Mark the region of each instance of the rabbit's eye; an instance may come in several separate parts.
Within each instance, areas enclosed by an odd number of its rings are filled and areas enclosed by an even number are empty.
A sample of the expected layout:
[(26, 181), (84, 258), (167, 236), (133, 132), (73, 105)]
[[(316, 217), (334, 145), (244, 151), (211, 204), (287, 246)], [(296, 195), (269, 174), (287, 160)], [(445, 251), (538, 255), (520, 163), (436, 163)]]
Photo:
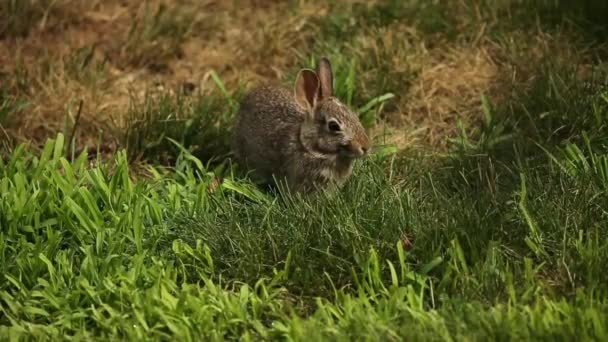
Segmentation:
[(334, 132), (339, 132), (342, 130), (340, 125), (336, 120), (333, 119), (329, 120), (328, 123), (327, 123), (329, 131)]

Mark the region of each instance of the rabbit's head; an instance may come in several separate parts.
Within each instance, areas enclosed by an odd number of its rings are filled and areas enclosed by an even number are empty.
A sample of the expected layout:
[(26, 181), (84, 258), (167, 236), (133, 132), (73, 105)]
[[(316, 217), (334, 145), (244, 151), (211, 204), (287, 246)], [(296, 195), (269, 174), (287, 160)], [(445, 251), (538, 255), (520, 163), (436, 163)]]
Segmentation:
[(300, 130), (300, 139), (305, 148), (318, 153), (352, 159), (365, 156), (371, 147), (371, 141), (364, 129), (357, 115), (335, 97), (333, 90), (333, 76), (330, 63), (326, 58), (321, 58), (316, 72), (309, 69), (304, 69), (300, 71), (297, 77), (294, 90), (296, 102), (307, 114)]

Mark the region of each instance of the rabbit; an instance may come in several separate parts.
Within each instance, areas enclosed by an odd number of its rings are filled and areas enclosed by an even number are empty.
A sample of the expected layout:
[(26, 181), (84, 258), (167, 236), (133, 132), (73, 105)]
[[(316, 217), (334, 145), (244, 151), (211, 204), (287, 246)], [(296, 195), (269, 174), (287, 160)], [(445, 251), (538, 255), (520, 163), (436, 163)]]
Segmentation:
[(237, 163), (250, 170), (254, 178), (271, 185), (273, 180), (285, 180), (290, 191), (307, 193), (332, 186), (341, 186), (351, 175), (354, 161), (369, 154), (372, 144), (357, 115), (350, 110), (334, 96), (332, 68), (329, 59), (322, 57), (315, 72), (310, 69), (301, 69), (297, 76), (293, 90), (267, 85), (258, 87), (244, 97), (240, 105), (234, 128), (232, 146)]

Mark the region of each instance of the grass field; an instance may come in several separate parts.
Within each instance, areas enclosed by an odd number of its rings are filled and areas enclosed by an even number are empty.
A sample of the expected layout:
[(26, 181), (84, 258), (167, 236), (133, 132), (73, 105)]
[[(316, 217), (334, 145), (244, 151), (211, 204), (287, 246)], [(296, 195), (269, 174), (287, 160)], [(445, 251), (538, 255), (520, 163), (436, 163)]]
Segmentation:
[[(0, 297), (0, 340), (379, 340), (608, 340), (608, 22), (608, 4), (602, 1), (521, 0), (387, 1), (250, 0), (158, 1), (0, 0)], [(231, 164), (228, 140), (241, 96), (258, 82), (292, 83), (299, 68), (313, 66), (322, 54), (332, 59), (338, 96), (356, 110), (375, 141), (374, 153), (356, 166), (354, 177), (338, 192), (305, 197), (257, 189)]]

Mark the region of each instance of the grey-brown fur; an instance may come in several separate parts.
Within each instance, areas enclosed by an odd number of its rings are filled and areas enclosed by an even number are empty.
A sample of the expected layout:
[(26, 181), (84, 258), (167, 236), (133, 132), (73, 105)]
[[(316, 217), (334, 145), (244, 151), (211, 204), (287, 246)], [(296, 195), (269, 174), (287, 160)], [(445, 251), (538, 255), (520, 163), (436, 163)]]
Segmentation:
[(263, 181), (271, 181), (273, 176), (280, 179), (285, 177), (290, 188), (295, 191), (308, 191), (334, 183), (340, 185), (350, 176), (354, 160), (367, 154), (372, 144), (357, 116), (333, 96), (332, 78), (330, 62), (322, 58), (316, 72), (306, 69), (300, 71), (293, 90), (271, 86), (262, 86), (254, 90), (243, 99), (234, 128), (233, 149), (238, 162), (251, 171), (256, 178)]

